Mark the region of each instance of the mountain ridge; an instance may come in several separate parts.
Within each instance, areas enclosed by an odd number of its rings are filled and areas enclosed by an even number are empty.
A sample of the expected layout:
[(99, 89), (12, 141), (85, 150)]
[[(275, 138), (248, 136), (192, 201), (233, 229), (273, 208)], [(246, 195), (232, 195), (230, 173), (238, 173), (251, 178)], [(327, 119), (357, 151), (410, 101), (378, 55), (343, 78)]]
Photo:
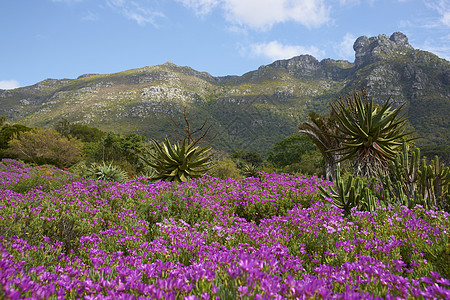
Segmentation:
[(310, 55), (302, 55), (283, 60), (279, 60), (242, 75), (214, 76), (206, 72), (199, 72), (187, 66), (179, 66), (171, 62), (108, 74), (84, 74), (75, 79), (47, 79), (30, 86), (11, 90), (0, 90), (0, 115), (5, 115), (9, 119), (26, 125), (51, 127), (63, 117), (72, 122), (88, 124), (104, 130), (112, 130), (123, 133), (136, 132), (150, 137), (161, 138), (166, 135), (172, 136), (173, 120), (179, 123), (185, 107), (193, 125), (200, 125), (205, 119), (209, 119), (214, 134), (218, 136), (213, 143), (214, 147), (230, 152), (241, 149), (263, 153), (269, 151), (273, 144), (288, 135), (295, 133), (298, 122), (306, 119), (308, 111), (326, 112), (329, 103), (340, 95), (352, 93), (354, 89), (365, 88), (376, 103), (383, 103), (389, 96), (396, 107), (404, 103), (412, 127), (425, 137), (421, 144), (445, 144), (448, 136), (450, 107), (450, 63), (431, 53), (415, 49), (409, 43), (405, 34), (397, 32), (390, 36), (360, 37), (354, 43), (355, 59), (353, 63), (343, 60), (324, 59), (320, 61)]

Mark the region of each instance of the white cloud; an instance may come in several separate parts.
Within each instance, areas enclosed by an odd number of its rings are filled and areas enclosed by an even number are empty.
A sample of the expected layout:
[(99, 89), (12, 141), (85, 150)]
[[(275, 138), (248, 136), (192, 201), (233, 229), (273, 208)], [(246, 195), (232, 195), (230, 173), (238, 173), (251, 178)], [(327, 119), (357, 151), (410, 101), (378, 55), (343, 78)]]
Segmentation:
[(156, 26), (155, 19), (159, 17), (164, 17), (163, 13), (156, 11), (150, 9), (142, 6), (138, 3), (134, 1), (124, 0), (107, 0), (107, 4), (112, 8), (120, 12), (125, 16), (130, 19), (136, 21), (140, 25), (145, 25), (147, 22)]
[(15, 80), (2, 80), (4, 81), (0, 81), (0, 89), (14, 89), (20, 87), (19, 82)]
[(194, 9), (197, 13), (201, 13), (205, 14), (211, 11), (214, 7), (219, 6), (224, 11), (226, 20), (237, 25), (259, 30), (269, 30), (274, 24), (292, 21), (301, 24), (309, 28), (314, 27), (318, 27), (329, 21), (330, 7), (325, 4), (325, 0), (176, 0), (182, 3), (187, 7)]
[(281, 59), (287, 59), (296, 56), (304, 54), (309, 54), (317, 58), (323, 57), (325, 53), (321, 50), (314, 46), (307, 47), (296, 45), (285, 45), (277, 41), (272, 41), (268, 43), (259, 43), (250, 45), (249, 50), (252, 55), (257, 56), (263, 56), (269, 58), (273, 61)]
[(354, 59), (354, 52), (353, 45), (357, 37), (353, 35), (350, 33), (346, 33), (346, 34), (343, 38), (343, 39), (340, 43), (335, 45), (334, 48), (340, 59), (345, 59), (351, 61)]
[(175, 1), (180, 2), (185, 6), (189, 8), (194, 10), (197, 14), (201, 15), (205, 15), (211, 12), (212, 9), (217, 6), (220, 2), (220, 0), (177, 0)]
[(437, 12), (440, 16), (439, 23), (440, 24), (436, 26), (442, 25), (446, 25), (444, 26), (450, 27), (450, 2), (442, 0), (438, 1), (430, 1), (426, 2), (427, 6), (437, 11)]
[(444, 12), (441, 19), (441, 22), (445, 25), (449, 27), (450, 27), (450, 10), (445, 12)]

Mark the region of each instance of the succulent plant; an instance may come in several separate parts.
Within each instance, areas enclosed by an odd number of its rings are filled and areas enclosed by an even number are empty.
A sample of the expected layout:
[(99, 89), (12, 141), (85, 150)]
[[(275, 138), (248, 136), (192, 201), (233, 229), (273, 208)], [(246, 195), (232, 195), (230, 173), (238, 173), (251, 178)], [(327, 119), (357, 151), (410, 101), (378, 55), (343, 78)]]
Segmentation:
[(405, 143), (403, 143), (402, 152), (398, 153), (395, 158), (389, 165), (389, 175), (380, 174), (379, 176), (385, 195), (379, 195), (379, 197), (395, 199), (401, 204), (405, 205), (411, 208), (418, 204), (422, 205), (428, 208), (435, 206), (449, 210), (450, 193), (450, 168), (440, 163), (437, 156), (428, 165), (424, 158), (420, 158), (420, 149), (412, 149)]
[(126, 172), (122, 170), (111, 162), (108, 164), (102, 161), (102, 164), (92, 163), (85, 171), (86, 177), (98, 180), (102, 180), (107, 181), (122, 183), (126, 182), (128, 180), (128, 176)]
[(381, 107), (373, 104), (373, 99), (370, 100), (364, 88), (361, 94), (355, 91), (353, 97), (347, 97), (345, 100), (341, 98), (332, 105), (332, 111), (336, 117), (339, 134), (335, 136), (341, 143), (341, 147), (333, 150), (341, 152), (342, 156), (340, 160), (353, 159), (354, 163), (355, 174), (366, 177), (377, 176), (377, 171), (379, 167), (385, 173), (388, 166), (388, 161), (393, 159), (403, 143), (399, 140), (411, 133), (404, 133), (405, 126), (407, 121), (403, 116), (399, 116), (403, 106), (391, 111), (391, 104), (388, 99)]
[(352, 208), (356, 208), (359, 210), (374, 212), (378, 204), (374, 192), (375, 182), (373, 178), (369, 184), (365, 184), (362, 178), (350, 174), (345, 178), (341, 176), (339, 164), (336, 168), (335, 186), (328, 189), (328, 190), (321, 186), (319, 188), (325, 197), (331, 198), (333, 200), (333, 204), (344, 210), (344, 215), (347, 216), (351, 213)]
[(165, 138), (164, 142), (161, 143), (153, 139), (151, 140), (153, 148), (153, 152), (148, 148), (145, 150), (149, 157), (139, 156), (145, 163), (155, 169), (156, 173), (151, 179), (154, 180), (178, 181), (185, 182), (190, 178), (198, 177), (204, 174), (213, 167), (210, 161), (212, 154), (209, 154), (210, 148), (205, 148), (197, 146), (196, 144), (192, 142), (188, 144), (186, 139), (173, 145), (170, 142), (168, 138)]
[(255, 165), (250, 163), (245, 163), (243, 167), (241, 172), (244, 177), (256, 177), (254, 178), (260, 177), (259, 170), (258, 166)]

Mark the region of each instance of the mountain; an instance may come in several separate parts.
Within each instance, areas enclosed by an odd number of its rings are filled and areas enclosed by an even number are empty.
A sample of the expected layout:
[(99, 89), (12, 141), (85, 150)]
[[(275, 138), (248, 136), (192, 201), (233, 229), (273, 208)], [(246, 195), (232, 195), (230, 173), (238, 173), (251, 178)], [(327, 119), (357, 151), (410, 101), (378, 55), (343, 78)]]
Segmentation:
[(136, 133), (159, 139), (166, 135), (175, 137), (173, 120), (184, 127), (183, 114), (185, 107), (192, 127), (199, 127), (207, 118), (213, 135), (217, 135), (213, 142), (215, 148), (231, 152), (241, 149), (263, 154), (271, 149), (274, 143), (295, 132), (298, 123), (305, 120), (309, 111), (326, 112), (329, 108), (329, 103), (341, 95), (351, 94), (354, 89), (365, 88), (376, 103), (381, 103), (390, 97), (395, 106), (405, 104), (404, 110), (409, 118), (411, 127), (423, 138), (417, 141), (418, 145), (437, 144), (448, 144), (450, 105), (450, 62), (431, 53), (412, 48), (404, 34), (397, 32), (390, 36), (360, 37), (354, 42), (355, 62), (327, 59), (320, 61), (308, 54), (277, 61), (240, 76), (216, 77), (168, 62), (161, 65), (130, 70), (107, 75), (87, 74), (74, 79), (48, 79), (31, 86), (9, 90), (0, 90), (0, 115), (4, 115), (9, 120), (32, 126), (52, 127), (60, 118), (67, 118), (70, 122), (88, 124), (106, 131), (110, 130), (123, 133)]

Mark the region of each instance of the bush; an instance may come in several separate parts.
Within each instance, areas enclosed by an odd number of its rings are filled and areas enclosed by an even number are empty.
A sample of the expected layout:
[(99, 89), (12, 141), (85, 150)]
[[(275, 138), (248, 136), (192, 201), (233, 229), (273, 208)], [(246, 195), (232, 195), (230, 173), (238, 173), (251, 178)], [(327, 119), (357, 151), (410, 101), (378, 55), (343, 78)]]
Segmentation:
[(49, 129), (35, 128), (30, 131), (24, 132), (12, 139), (9, 143), (9, 147), (8, 152), (25, 161), (37, 164), (47, 164), (54, 165), (60, 168), (68, 167), (81, 160), (82, 142), (77, 139), (63, 137), (56, 131)]
[(0, 129), (0, 158), (16, 158), (12, 154), (7, 152), (8, 144), (14, 137), (20, 135), (21, 132), (31, 131), (29, 130), (33, 129), (20, 124), (8, 125), (10, 124), (3, 124)]
[(233, 179), (239, 179), (242, 177), (240, 174), (239, 170), (236, 165), (231, 158), (227, 157), (223, 157), (223, 158), (215, 160), (213, 162), (214, 168), (210, 171), (210, 175), (217, 178), (222, 179), (232, 178)]

